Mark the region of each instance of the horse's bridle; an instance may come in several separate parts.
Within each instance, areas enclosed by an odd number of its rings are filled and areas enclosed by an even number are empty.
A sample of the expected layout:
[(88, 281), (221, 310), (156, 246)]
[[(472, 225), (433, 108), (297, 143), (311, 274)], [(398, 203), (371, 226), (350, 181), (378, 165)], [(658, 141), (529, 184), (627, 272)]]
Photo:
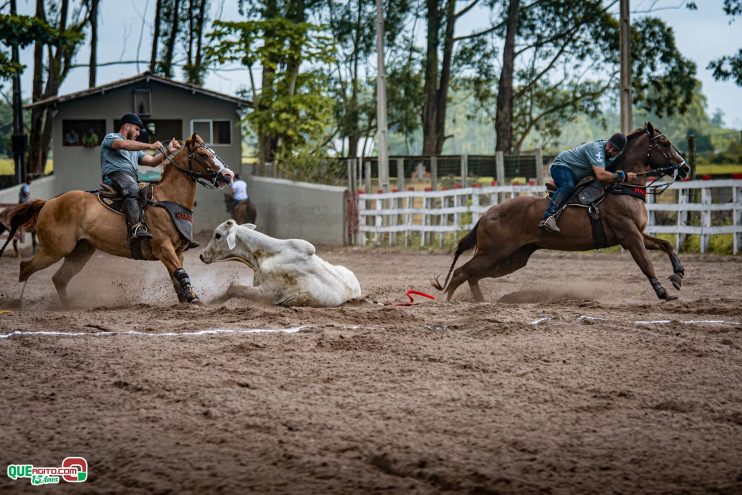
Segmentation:
[(673, 175), (673, 181), (677, 180), (677, 173), (681, 167), (688, 165), (685, 159), (680, 163), (674, 163), (672, 158), (655, 140), (661, 136), (665, 137), (672, 148), (676, 151), (677, 155), (682, 157), (681, 153), (663, 133), (657, 133), (653, 136), (651, 136), (647, 128), (647, 133), (649, 144), (647, 151), (647, 163), (649, 163), (652, 151), (655, 149), (660, 152), (660, 153), (670, 165), (649, 170), (645, 172), (638, 173), (635, 175), (653, 175), (659, 177), (666, 175)]
[[(200, 143), (193, 147), (188, 146), (188, 168), (183, 168), (173, 161), (180, 153), (186, 149), (185, 145), (175, 153), (169, 156), (167, 148), (163, 145), (160, 150), (163, 154), (168, 162), (178, 170), (191, 178), (191, 180), (200, 184), (209, 189), (218, 189), (222, 171), (228, 168), (222, 159), (210, 148)], [(219, 167), (219, 169), (215, 171), (209, 169), (209, 164), (205, 162), (194, 151), (201, 147), (205, 148), (212, 156), (212, 158)], [(200, 172), (193, 170), (192, 161), (197, 161), (207, 172)], [(222, 187), (227, 184), (225, 182)]]

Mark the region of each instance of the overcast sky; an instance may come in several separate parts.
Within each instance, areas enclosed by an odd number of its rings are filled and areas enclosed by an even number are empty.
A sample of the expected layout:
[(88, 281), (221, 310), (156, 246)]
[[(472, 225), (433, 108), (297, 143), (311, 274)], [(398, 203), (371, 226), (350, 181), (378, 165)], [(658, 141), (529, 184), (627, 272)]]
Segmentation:
[[(718, 108), (723, 109), (726, 125), (742, 130), (742, 89), (731, 82), (715, 82), (706, 67), (709, 61), (724, 54), (731, 55), (742, 46), (742, 16), (731, 24), (722, 11), (723, 0), (697, 0), (698, 11), (690, 11), (682, 6), (683, 0), (632, 0), (631, 6), (634, 18), (645, 14), (640, 12), (652, 7), (653, 11), (650, 15), (660, 17), (674, 29), (679, 50), (698, 64), (698, 77), (703, 85), (703, 90), (708, 99), (709, 116)], [(102, 0), (100, 8), (98, 63), (137, 59), (145, 61), (149, 59), (155, 6), (155, 0)], [(209, 89), (233, 95), (237, 89), (247, 86), (247, 76), (245, 70), (233, 70), (223, 66), (219, 71), (209, 71), (205, 85)], [(147, 69), (147, 62), (140, 64), (118, 65), (99, 67), (97, 81), (101, 84), (140, 73)], [(239, 20), (236, 0), (212, 0), (211, 19)], [(87, 88), (88, 76), (87, 67), (72, 70), (60, 89), (60, 94), (74, 92)], [(482, 20), (482, 13), (474, 10), (457, 27), (457, 34), (469, 34)], [(35, 2), (31, 0), (18, 0), (18, 8), (21, 14), (33, 14)], [(23, 79), (23, 95), (30, 98), (31, 70), (27, 70)], [(76, 63), (87, 64), (90, 52), (86, 45), (78, 52)], [(21, 51), (21, 62), (32, 67), (32, 47)]]

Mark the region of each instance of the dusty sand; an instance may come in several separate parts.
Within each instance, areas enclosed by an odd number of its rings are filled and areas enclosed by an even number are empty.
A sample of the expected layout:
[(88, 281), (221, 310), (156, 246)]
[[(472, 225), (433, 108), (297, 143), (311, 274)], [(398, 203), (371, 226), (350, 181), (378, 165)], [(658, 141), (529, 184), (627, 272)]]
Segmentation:
[[(742, 259), (683, 255), (687, 275), (678, 301), (661, 304), (629, 255), (536, 253), (527, 267), (507, 277), (481, 283), (487, 303), (474, 304), (466, 286), (459, 289), (453, 303), (424, 302), (409, 308), (361, 302), (334, 309), (282, 308), (233, 300), (224, 306), (189, 307), (179, 306), (163, 267), (156, 263), (125, 261), (98, 254), (69, 287), (77, 308), (59, 309), (50, 279), (56, 266), (34, 275), (29, 283), (25, 308), (0, 315), (2, 434), (0, 493), (42, 493), (28, 479), (11, 481), (4, 473), (8, 463), (58, 466), (65, 456), (80, 455), (89, 462), (89, 480), (78, 485), (64, 483), (46, 493), (531, 493), (742, 493)], [(404, 302), (404, 291), (413, 288), (436, 294), (427, 280), (449, 268), (450, 255), (323, 248), (320, 255), (355, 272), (369, 301)], [(239, 264), (202, 265), (195, 253), (188, 254), (185, 266), (205, 300), (220, 294), (232, 280), (250, 281), (250, 270)], [(18, 260), (0, 258), (0, 308), (17, 292)], [(296, 329), (298, 333), (247, 333), (187, 334), (204, 329)], [(671, 292), (669, 260), (658, 254), (652, 256), (661, 279)], [(6, 335), (40, 330), (84, 333), (77, 336)], [(127, 283), (126, 272), (138, 271)]]

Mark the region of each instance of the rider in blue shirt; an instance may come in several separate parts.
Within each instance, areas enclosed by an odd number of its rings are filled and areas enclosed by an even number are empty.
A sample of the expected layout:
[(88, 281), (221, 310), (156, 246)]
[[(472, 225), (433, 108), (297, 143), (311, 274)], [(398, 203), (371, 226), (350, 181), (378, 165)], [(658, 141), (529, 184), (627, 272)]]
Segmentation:
[(567, 201), (575, 186), (581, 179), (594, 175), (599, 182), (622, 182), (626, 180), (632, 181), (637, 175), (633, 172), (626, 173), (621, 170), (615, 173), (607, 172), (606, 167), (614, 162), (622, 152), (626, 144), (626, 136), (621, 133), (614, 133), (608, 141), (600, 140), (583, 144), (575, 148), (560, 153), (554, 160), (550, 168), (550, 173), (557, 188), (550, 200), (550, 202), (538, 227), (550, 232), (561, 232), (556, 222), (555, 214), (562, 205)]
[[(128, 113), (122, 117), (119, 132), (106, 134), (101, 145), (101, 170), (103, 178), (103, 183), (116, 189), (123, 196), (123, 207), (130, 239), (135, 238), (152, 238), (144, 222), (138, 195), (138, 164), (153, 167), (160, 165), (164, 161), (165, 155), (149, 156), (143, 150), (160, 150), (163, 145), (158, 141), (151, 143), (144, 143), (136, 140), (144, 126), (140, 118), (135, 114)], [(169, 153), (174, 153), (180, 146), (177, 140), (173, 138), (167, 148)]]

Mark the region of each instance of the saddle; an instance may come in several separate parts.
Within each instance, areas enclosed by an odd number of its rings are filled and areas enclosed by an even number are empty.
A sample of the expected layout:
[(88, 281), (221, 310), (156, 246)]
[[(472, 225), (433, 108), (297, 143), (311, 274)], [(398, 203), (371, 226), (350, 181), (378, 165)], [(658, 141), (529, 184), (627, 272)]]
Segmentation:
[[(555, 218), (557, 221), (567, 207), (573, 206), (586, 208), (586, 212), (591, 223), (594, 245), (597, 248), (603, 248), (608, 246), (607, 240), (600, 216), (600, 212), (598, 206), (607, 196), (607, 192), (604, 185), (593, 177), (585, 177), (578, 182), (569, 198), (563, 205), (559, 205)], [(547, 195), (550, 199), (557, 189), (553, 183), (546, 183)]]
[[(174, 202), (168, 201), (153, 201), (154, 185), (149, 183), (139, 183), (139, 189), (138, 194), (142, 211), (151, 205), (157, 207), (165, 209), (170, 215), (172, 221), (180, 235), (187, 244), (186, 250), (194, 248), (200, 245), (192, 240), (192, 210)], [(123, 198), (118, 191), (107, 185), (101, 183), (99, 191), (90, 191), (95, 194), (102, 205), (114, 213), (124, 216), (122, 209), (123, 203)], [(143, 259), (139, 242), (131, 242), (130, 247), (134, 259)]]
[[(123, 198), (119, 192), (112, 187), (104, 184), (100, 184), (100, 189), (92, 192), (97, 195), (99, 202), (108, 209), (120, 215), (124, 215), (122, 208), (123, 202)], [(152, 202), (154, 186), (150, 183), (140, 182), (138, 194), (142, 211)]]

